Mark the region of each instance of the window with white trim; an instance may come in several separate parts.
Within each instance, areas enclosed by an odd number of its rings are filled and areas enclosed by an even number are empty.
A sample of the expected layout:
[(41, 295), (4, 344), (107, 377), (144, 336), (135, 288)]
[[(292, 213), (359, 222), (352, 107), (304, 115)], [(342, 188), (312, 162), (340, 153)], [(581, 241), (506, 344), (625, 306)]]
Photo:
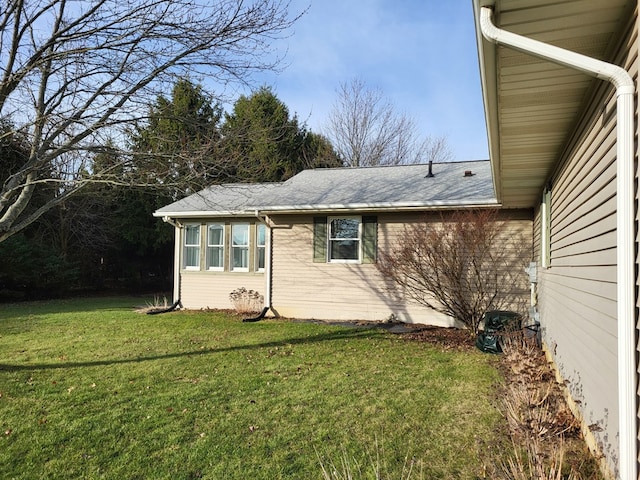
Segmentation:
[(224, 271), (224, 247), (225, 239), (224, 224), (209, 224), (207, 227), (207, 258), (206, 262), (208, 270), (219, 271)]
[(330, 262), (360, 262), (360, 253), (361, 217), (334, 217), (329, 219), (329, 231), (328, 258)]
[(200, 225), (196, 224), (191, 224), (189, 225), (185, 225), (184, 232), (184, 268), (190, 270), (196, 270), (200, 268)]
[(231, 227), (231, 242), (230, 265), (230, 270), (245, 272), (249, 271), (249, 223), (234, 223)]
[(378, 223), (377, 216), (363, 216), (333, 217), (319, 216), (313, 218), (313, 263), (354, 263), (371, 264), (377, 262), (377, 237)]
[(256, 226), (256, 253), (255, 257), (256, 267), (256, 271), (264, 271), (265, 267), (266, 249), (266, 225), (262, 223), (258, 223)]

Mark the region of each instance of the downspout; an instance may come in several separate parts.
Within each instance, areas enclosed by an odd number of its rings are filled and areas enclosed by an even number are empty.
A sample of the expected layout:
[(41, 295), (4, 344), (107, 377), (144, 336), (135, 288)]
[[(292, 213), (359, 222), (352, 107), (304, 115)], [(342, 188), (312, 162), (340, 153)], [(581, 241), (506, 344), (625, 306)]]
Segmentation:
[(174, 302), (180, 302), (180, 259), (181, 237), (181, 230), (182, 226), (179, 222), (172, 220), (169, 216), (165, 216), (161, 219), (174, 227), (174, 271), (173, 294), (173, 298)]
[(634, 318), (635, 307), (634, 214), (634, 175), (633, 171), (634, 157), (634, 82), (628, 73), (621, 67), (499, 29), (492, 22), (493, 9), (483, 6), (480, 10), (480, 26), (483, 36), (491, 42), (509, 47), (588, 74), (610, 82), (616, 87), (617, 105), (617, 289), (617, 306), (618, 326), (617, 335), (619, 426), (619, 478), (623, 480), (637, 480), (637, 426), (636, 393), (635, 323)]

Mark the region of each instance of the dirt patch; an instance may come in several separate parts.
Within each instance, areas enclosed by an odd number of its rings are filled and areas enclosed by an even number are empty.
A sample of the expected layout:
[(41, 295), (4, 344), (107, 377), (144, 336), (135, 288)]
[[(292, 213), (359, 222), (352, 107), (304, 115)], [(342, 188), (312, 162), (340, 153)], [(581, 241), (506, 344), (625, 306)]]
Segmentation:
[(408, 332), (403, 335), (405, 339), (414, 341), (425, 342), (444, 350), (471, 350), (475, 348), (475, 339), (468, 330), (454, 328), (436, 327), (424, 327), (417, 328), (412, 332)]

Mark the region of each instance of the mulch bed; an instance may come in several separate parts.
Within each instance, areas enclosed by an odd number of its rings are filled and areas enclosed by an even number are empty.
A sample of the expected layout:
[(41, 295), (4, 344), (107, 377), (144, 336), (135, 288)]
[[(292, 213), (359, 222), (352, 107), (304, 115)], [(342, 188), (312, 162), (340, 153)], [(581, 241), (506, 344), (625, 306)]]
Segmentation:
[(422, 342), (426, 342), (444, 350), (451, 350), (455, 349), (466, 350), (471, 350), (475, 348), (475, 339), (468, 330), (454, 328), (438, 327), (425, 327), (417, 329), (413, 332), (403, 334), (403, 337), (409, 340)]
[[(560, 440), (565, 448), (564, 466), (574, 473), (576, 479), (600, 479), (604, 478), (599, 470), (596, 460), (588, 450), (580, 431), (579, 423), (568, 407), (563, 392), (563, 386), (556, 381), (554, 373), (542, 349), (525, 342), (518, 346), (517, 340), (506, 346), (505, 353), (499, 355), (500, 367), (506, 384), (496, 389), (496, 404), (501, 405), (505, 397), (514, 391), (525, 389), (530, 392), (544, 392), (543, 404), (551, 413), (542, 426), (532, 419), (536, 418), (535, 410), (542, 405), (521, 404), (522, 414), (519, 423), (509, 419), (510, 435), (514, 442), (524, 446), (527, 439), (534, 438), (538, 439), (543, 456), (552, 457)], [(469, 334), (469, 330), (437, 327), (426, 327), (403, 335), (407, 340), (426, 342), (443, 350), (456, 350), (469, 351), (475, 349), (475, 336)]]

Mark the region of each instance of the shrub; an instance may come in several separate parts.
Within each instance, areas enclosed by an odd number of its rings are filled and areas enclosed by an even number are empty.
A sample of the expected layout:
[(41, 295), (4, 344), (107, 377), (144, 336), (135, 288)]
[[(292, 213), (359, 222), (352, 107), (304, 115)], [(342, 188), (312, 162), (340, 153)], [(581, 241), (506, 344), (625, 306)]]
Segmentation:
[(233, 304), (236, 311), (240, 314), (259, 312), (261, 310), (264, 303), (264, 297), (255, 290), (248, 290), (244, 287), (240, 287), (240, 288), (233, 290), (229, 295), (230, 300)]
[(505, 222), (497, 220), (498, 211), (493, 209), (458, 211), (448, 215), (441, 215), (440, 221), (426, 221), (405, 227), (402, 234), (388, 252), (381, 252), (377, 267), (381, 275), (386, 279), (391, 290), (420, 304), (452, 317), (470, 329), (473, 334), (477, 333), (485, 312), (495, 310), (522, 310), (526, 299), (527, 279), (523, 269), (529, 263), (531, 256), (531, 245), (524, 236), (507, 230)]

